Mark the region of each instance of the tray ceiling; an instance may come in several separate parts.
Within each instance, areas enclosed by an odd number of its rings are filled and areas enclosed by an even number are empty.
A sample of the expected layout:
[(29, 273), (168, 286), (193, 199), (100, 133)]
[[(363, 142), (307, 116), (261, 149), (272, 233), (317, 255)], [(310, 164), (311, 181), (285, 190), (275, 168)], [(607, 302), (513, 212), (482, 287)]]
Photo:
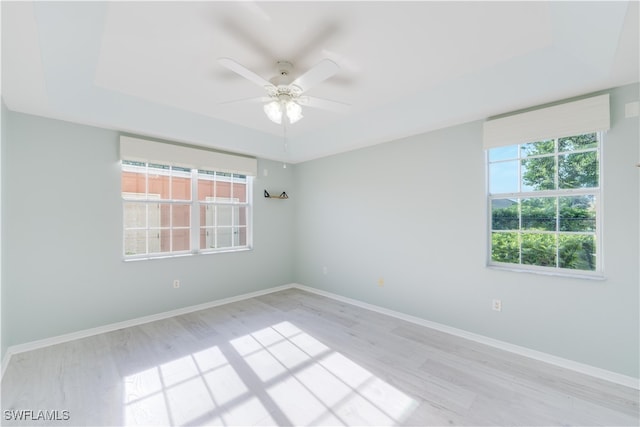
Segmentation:
[[(349, 2), (2, 2), (2, 95), (8, 109), (166, 139), (182, 141), (294, 163), (456, 124), (638, 81), (638, 2)], [(326, 57), (338, 63), (341, 72), (310, 90), (308, 94), (352, 104), (349, 113), (342, 114), (304, 107), (304, 119), (286, 128), (287, 147), (284, 151), (284, 128), (268, 120), (259, 103), (220, 104), (225, 101), (262, 96), (262, 89), (217, 64), (216, 58), (230, 57), (269, 80), (276, 75), (277, 60), (292, 62), (294, 78)]]

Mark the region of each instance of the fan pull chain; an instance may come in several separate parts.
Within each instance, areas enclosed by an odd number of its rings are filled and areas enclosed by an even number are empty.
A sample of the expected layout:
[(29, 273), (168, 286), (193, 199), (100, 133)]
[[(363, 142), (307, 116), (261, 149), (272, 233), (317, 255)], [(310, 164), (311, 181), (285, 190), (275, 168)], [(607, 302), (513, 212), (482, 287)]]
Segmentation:
[(287, 131), (286, 120), (284, 117), (282, 121), (283, 125), (283, 151), (286, 152), (288, 151), (287, 135)]
[[(286, 133), (286, 120), (284, 117), (282, 121), (283, 125), (283, 150), (285, 153), (288, 152), (288, 147)], [(286, 168), (286, 163), (283, 163), (283, 168), (287, 169)]]

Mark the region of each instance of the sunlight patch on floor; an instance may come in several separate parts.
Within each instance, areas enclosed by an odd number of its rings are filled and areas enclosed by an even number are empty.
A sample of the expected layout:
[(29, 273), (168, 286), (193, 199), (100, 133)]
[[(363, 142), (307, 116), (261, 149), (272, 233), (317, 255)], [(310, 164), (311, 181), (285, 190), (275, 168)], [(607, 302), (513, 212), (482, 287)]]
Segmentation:
[(290, 322), (282, 322), (271, 326), (134, 374), (124, 378), (124, 405), (125, 425), (268, 425), (283, 424), (306, 425), (388, 425), (401, 423), (419, 405), (416, 401), (350, 359), (328, 347)]

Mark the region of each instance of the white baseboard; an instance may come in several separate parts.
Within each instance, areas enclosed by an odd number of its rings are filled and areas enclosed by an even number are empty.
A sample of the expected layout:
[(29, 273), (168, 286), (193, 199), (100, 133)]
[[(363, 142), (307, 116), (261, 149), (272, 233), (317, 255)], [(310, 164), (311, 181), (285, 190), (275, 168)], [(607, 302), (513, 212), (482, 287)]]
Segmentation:
[(12, 355), (24, 352), (42, 348), (75, 340), (134, 326), (185, 314), (209, 308), (244, 300), (287, 289), (294, 287), (294, 284), (287, 284), (223, 299), (211, 301), (206, 303), (190, 306), (155, 314), (97, 327), (83, 330), (17, 345), (11, 346), (7, 349), (2, 361), (2, 370), (0, 374), (0, 380), (4, 374)]
[(318, 289), (294, 283), (294, 288), (306, 291), (393, 317), (473, 341), (533, 359), (544, 362), (611, 382), (635, 389), (640, 389), (640, 379), (607, 370), (549, 354), (463, 330), (374, 305)]
[(70, 341), (147, 323), (239, 301), (288, 289), (294, 288), (313, 293), (376, 312), (456, 336), (487, 345), (584, 374), (635, 389), (640, 389), (640, 383), (639, 379), (560, 357), (495, 339), (399, 312), (329, 292), (299, 284), (294, 283), (231, 297), (160, 313), (49, 338), (12, 346), (7, 349), (2, 361), (1, 379), (10, 361), (12, 355)]

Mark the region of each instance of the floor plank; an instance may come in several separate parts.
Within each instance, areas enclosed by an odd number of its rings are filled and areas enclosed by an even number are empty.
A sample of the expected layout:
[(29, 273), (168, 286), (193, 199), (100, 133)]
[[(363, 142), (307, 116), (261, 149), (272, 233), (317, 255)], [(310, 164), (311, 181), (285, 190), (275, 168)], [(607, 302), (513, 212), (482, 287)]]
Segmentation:
[(520, 356), (300, 290), (292, 289), (14, 355), (2, 380), (3, 425), (454, 425), (639, 425), (638, 391)]

